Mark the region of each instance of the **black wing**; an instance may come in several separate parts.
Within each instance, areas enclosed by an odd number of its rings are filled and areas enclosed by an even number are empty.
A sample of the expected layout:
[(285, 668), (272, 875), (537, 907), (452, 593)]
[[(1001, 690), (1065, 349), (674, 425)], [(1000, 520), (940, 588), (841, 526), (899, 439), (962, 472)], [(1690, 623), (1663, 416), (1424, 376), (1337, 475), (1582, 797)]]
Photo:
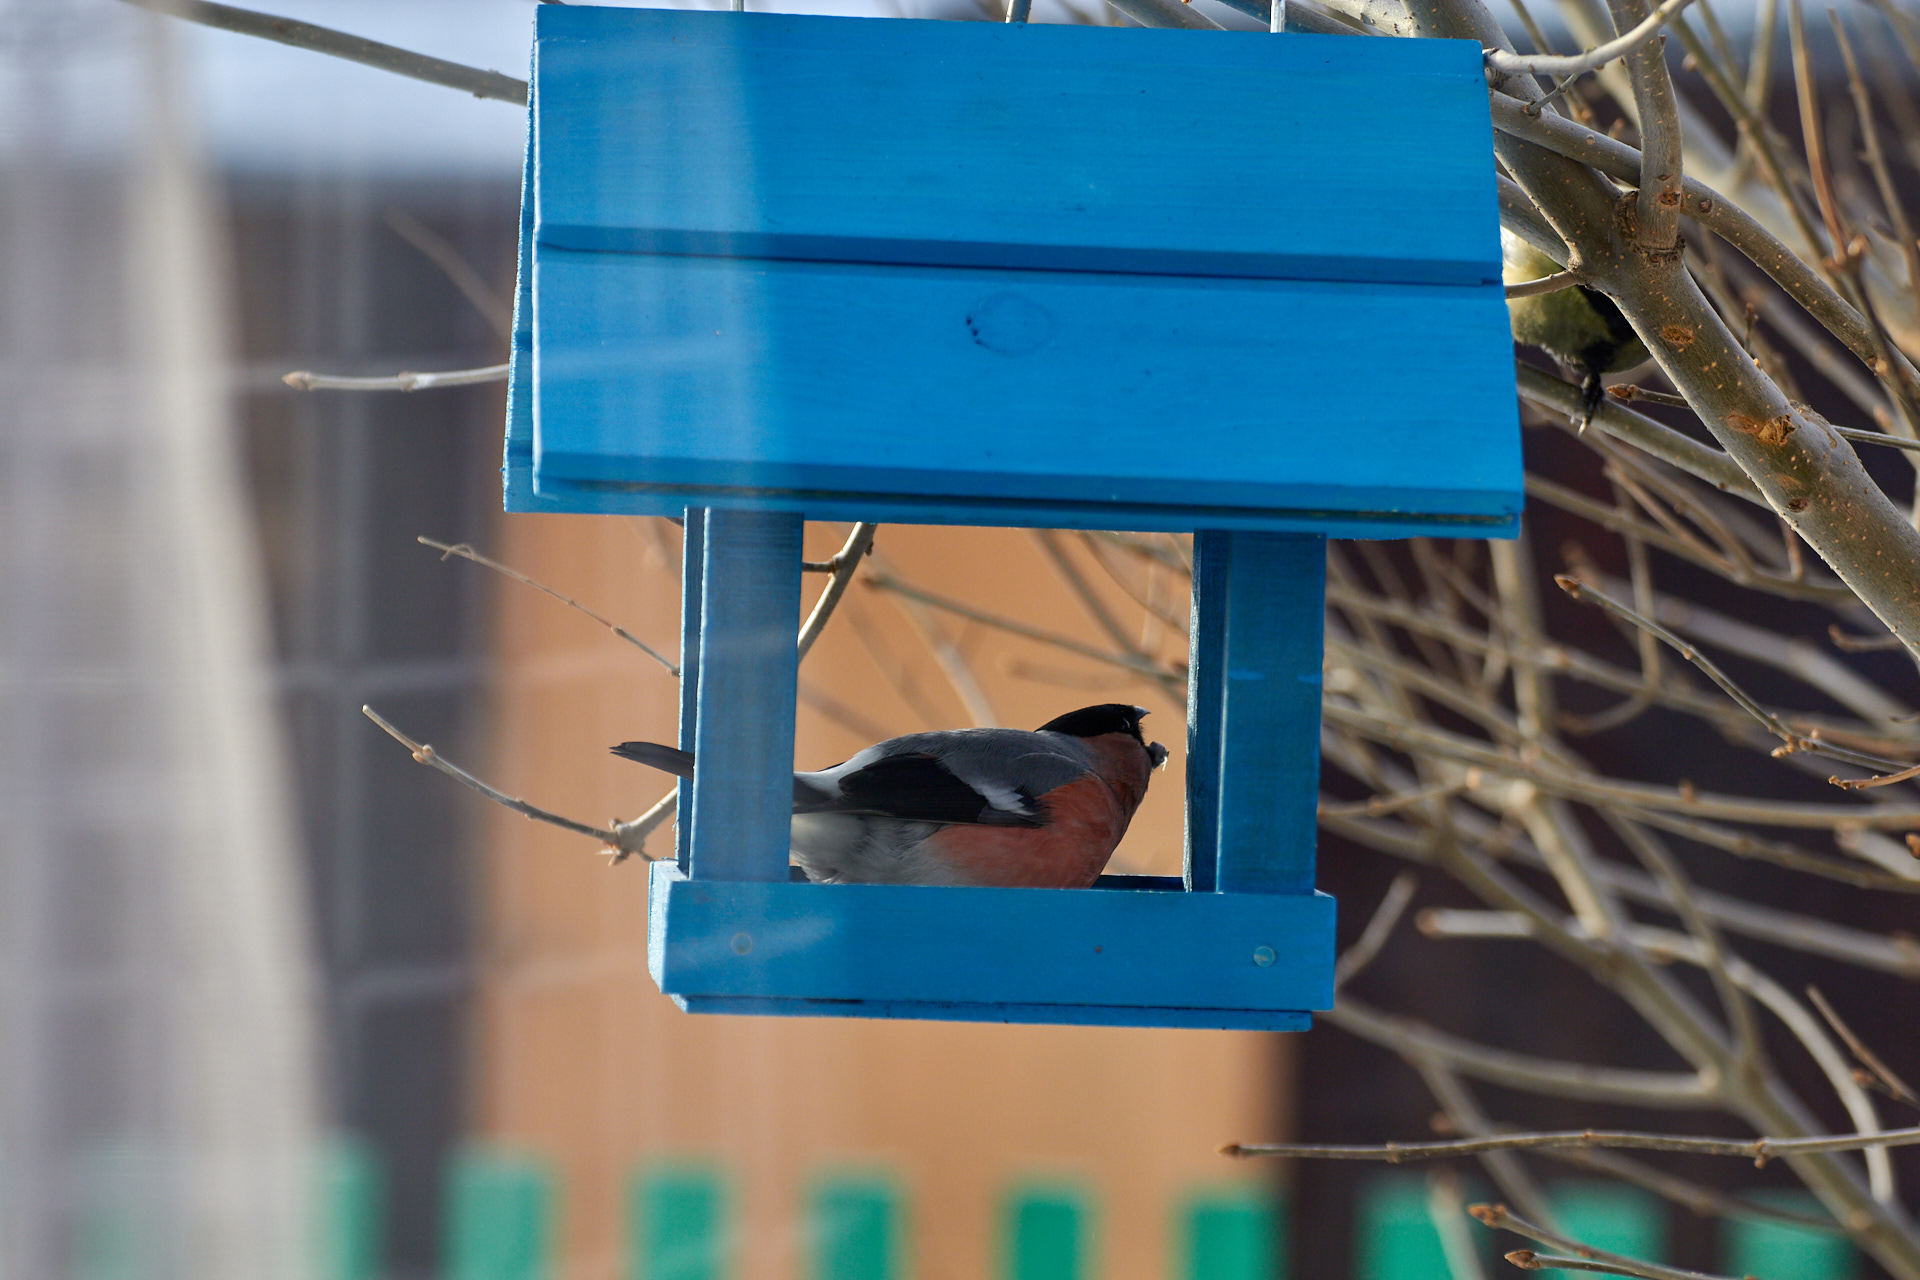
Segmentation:
[(912, 753), (885, 756), (839, 779), (840, 794), (833, 796), (818, 795), (808, 800), (796, 786), (796, 812), (841, 812), (885, 816), (904, 820), (960, 824), (1038, 827), (1045, 823), (1034, 796), (1021, 795), (1035, 811), (1031, 816), (1000, 810), (972, 786), (951, 772), (941, 761), (928, 754)]

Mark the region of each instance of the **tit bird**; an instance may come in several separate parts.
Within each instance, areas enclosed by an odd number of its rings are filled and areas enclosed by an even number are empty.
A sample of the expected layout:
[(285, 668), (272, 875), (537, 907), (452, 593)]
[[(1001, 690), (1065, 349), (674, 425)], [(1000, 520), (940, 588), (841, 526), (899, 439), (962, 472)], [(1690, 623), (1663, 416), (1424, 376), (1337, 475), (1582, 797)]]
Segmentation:
[[(1513, 340), (1545, 350), (1570, 375), (1580, 379), (1583, 405), (1574, 425), (1583, 432), (1604, 394), (1600, 376), (1629, 369), (1649, 359), (1649, 351), (1614, 302), (1605, 294), (1578, 284), (1551, 292), (1508, 301)], [(1513, 234), (1502, 232), (1503, 280), (1508, 284), (1519, 284), (1558, 272), (1561, 268), (1550, 258)]]
[[(1104, 703), (1065, 714), (1032, 731), (980, 728), (912, 734), (883, 741), (826, 770), (794, 773), (791, 852), (809, 880), (817, 882), (1063, 888), (1087, 888), (1099, 877), (1146, 792), (1151, 772), (1166, 760), (1167, 748), (1142, 738), (1140, 707)], [(693, 754), (647, 741), (613, 746), (612, 753), (685, 778), (693, 776)]]

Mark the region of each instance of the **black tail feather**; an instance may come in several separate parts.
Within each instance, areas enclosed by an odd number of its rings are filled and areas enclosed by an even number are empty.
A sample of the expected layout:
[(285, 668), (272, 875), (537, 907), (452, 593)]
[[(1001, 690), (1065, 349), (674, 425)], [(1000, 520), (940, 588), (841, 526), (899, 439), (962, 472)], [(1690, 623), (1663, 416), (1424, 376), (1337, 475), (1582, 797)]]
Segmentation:
[(695, 757), (692, 753), (662, 744), (630, 740), (610, 748), (613, 754), (683, 778), (693, 777)]

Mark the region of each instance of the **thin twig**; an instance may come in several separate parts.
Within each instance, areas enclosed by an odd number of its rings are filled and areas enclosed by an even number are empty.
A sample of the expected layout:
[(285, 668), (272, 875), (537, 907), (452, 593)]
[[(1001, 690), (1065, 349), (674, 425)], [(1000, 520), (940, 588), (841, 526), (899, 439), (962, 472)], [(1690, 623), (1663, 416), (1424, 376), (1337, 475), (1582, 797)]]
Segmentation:
[(1861, 790), (1881, 787), (1907, 781), (1920, 776), (1920, 763), (1894, 772), (1858, 779), (1845, 779), (1834, 776), (1828, 779), (1830, 784), (1844, 790)]
[(281, 380), (288, 386), (302, 391), (408, 392), (506, 381), (509, 376), (509, 364), (503, 364), (460, 370), (434, 371), (407, 371), (385, 376), (355, 376), (326, 374), (303, 370), (290, 371)]
[[(1032, 529), (1031, 534), (1056, 572), (1067, 585), (1086, 613), (1107, 636), (1119, 652), (1145, 666), (1158, 667), (1151, 656), (1138, 649), (1127, 628), (1122, 625), (1068, 556), (1056, 531)], [(1156, 679), (1162, 691), (1183, 711), (1186, 701), (1185, 681), (1180, 675), (1162, 670)]]
[(1829, 624), (1828, 635), (1834, 646), (1844, 652), (1866, 652), (1895, 650), (1903, 647), (1898, 637), (1887, 635), (1872, 637), (1855, 636), (1843, 631), (1838, 624)]
[(1646, 540), (1648, 544), (1713, 571), (1730, 582), (1786, 598), (1817, 601), (1832, 604), (1855, 601), (1858, 597), (1838, 578), (1807, 579), (1784, 572), (1745, 569), (1718, 554), (1690, 535), (1677, 535), (1539, 474), (1529, 473), (1523, 478), (1526, 493), (1614, 532), (1630, 532)]
[(1579, 281), (1578, 273), (1568, 270), (1563, 270), (1522, 282), (1505, 284), (1504, 288), (1505, 296), (1508, 302), (1555, 292), (1576, 285)]
[(1899, 769), (1903, 762), (1835, 747), (1825, 742), (1796, 734), (1772, 712), (1763, 707), (1691, 644), (1651, 619), (1569, 575), (1561, 574), (1554, 578), (1563, 591), (1578, 600), (1590, 600), (1607, 612), (1645, 630), (1675, 650), (1679, 655), (1704, 673), (1739, 705), (1782, 741), (1786, 752), (1806, 752), (1873, 769)]
[(1010, 618), (992, 613), (908, 584), (886, 571), (874, 567), (862, 580), (866, 585), (1016, 635), (1159, 680), (1169, 673), (1164, 666), (1131, 655), (1108, 652), (1059, 634), (1034, 627)]
[(638, 842), (621, 829), (607, 829), (580, 822), (538, 807), (496, 789), (441, 756), (431, 745), (419, 742), (406, 735), (368, 706), (363, 705), (362, 712), (380, 728), (408, 749), (416, 762), (434, 768), (493, 801), (530, 819), (601, 840), (604, 844), (617, 850), (616, 863), (633, 854), (646, 857)]
[[(1463, 1076), (1519, 1091), (1593, 1102), (1666, 1109), (1696, 1109), (1712, 1105), (1716, 1098), (1708, 1083), (1697, 1073), (1620, 1068), (1542, 1057), (1472, 1041), (1412, 1020), (1388, 1014), (1343, 994), (1334, 1008), (1318, 1015), (1341, 1029), (1408, 1057), (1431, 1058)], [(1591, 939), (1559, 926), (1552, 913), (1545, 913), (1549, 927), (1561, 927), (1581, 950), (1592, 951)]]
[(1337, 990), (1351, 980), (1379, 954), (1414, 896), (1419, 878), (1409, 871), (1402, 871), (1393, 880), (1359, 938), (1338, 960), (1335, 969), (1334, 986)]
[(802, 678), (797, 683), (797, 693), (799, 702), (812, 708), (866, 742), (877, 742), (896, 735), (894, 731), (810, 681)]
[(1881, 146), (1872, 98), (1859, 67), (1846, 25), (1838, 14), (1830, 9), (1828, 15), (1847, 74), (1859, 124), (1865, 156), (1879, 192), (1883, 209), (1891, 223), (1908, 271), (1908, 288), (1920, 299), (1920, 243), (1916, 243), (1915, 232)]
[(1790, 0), (1788, 8), (1790, 41), (1805, 149), (1816, 201), (1831, 242), (1831, 256), (1823, 261), (1829, 273), (1849, 287), (1855, 304), (1867, 320), (1875, 354), (1872, 366), (1892, 400), (1906, 435), (1920, 435), (1920, 381), (1892, 343), (1869, 298), (1860, 265), (1868, 247), (1864, 236), (1856, 235), (1844, 217), (1829, 164), (1800, 0)]
[(1519, 1217), (1504, 1205), (1479, 1204), (1470, 1207), (1468, 1213), (1490, 1228), (1509, 1231), (1557, 1248), (1571, 1251), (1572, 1257), (1550, 1257), (1527, 1249), (1505, 1254), (1506, 1260), (1523, 1269), (1540, 1269), (1552, 1266), (1638, 1277), (1648, 1280), (1722, 1280), (1726, 1278), (1671, 1267), (1593, 1248)]
[(219, 29), (307, 49), (411, 78), (464, 91), (478, 98), (499, 100), (524, 107), (528, 102), (528, 82), (496, 72), (470, 67), (310, 23), (202, 0), (124, 0), (137, 7)]
[[(871, 549), (876, 526), (865, 522), (855, 526), (842, 550), (829, 563), (834, 574), (802, 628), (797, 640), (799, 658), (803, 659), (834, 612), (863, 556)], [(648, 836), (676, 814), (680, 789), (677, 785), (646, 812), (630, 822), (614, 824), (620, 851), (612, 861), (617, 864), (633, 853), (638, 853)], [(802, 685), (800, 697), (818, 706), (820, 699)]]
[[(1869, 321), (1796, 253), (1751, 215), (1721, 193), (1690, 178), (1686, 180), (1682, 211), (1721, 237), (1767, 275), (1800, 306), (1865, 363), (1872, 366), (1880, 357)], [(1637, 151), (1615, 139), (1552, 113), (1528, 117), (1522, 101), (1502, 93), (1490, 94), (1494, 129), (1533, 141), (1625, 182), (1637, 181), (1641, 158)], [(1806, 226), (1808, 244), (1816, 243), (1810, 225)], [(1800, 207), (1793, 203), (1790, 210), (1798, 217)]]
[(1317, 811), (1320, 817), (1356, 815), (1383, 816), (1434, 800), (1451, 798), (1474, 785), (1472, 781), (1464, 779), (1458, 782), (1447, 782), (1414, 791), (1372, 796), (1363, 801), (1347, 802), (1321, 801)]
[[(1435, 1057), (1415, 1050), (1405, 1057), (1419, 1075), (1457, 1133), (1469, 1136), (1483, 1136), (1503, 1131), (1484, 1112), (1468, 1084)], [(1554, 1218), (1552, 1203), (1519, 1154), (1510, 1152), (1491, 1152), (1478, 1158), (1481, 1166), (1509, 1198), (1549, 1222)], [(1464, 1232), (1466, 1215), (1464, 1203), (1455, 1207), (1457, 1225)], [(1430, 1179), (1453, 1172), (1450, 1165), (1440, 1164), (1428, 1175)]]
[(798, 656), (803, 659), (821, 634), (853, 580), (860, 563), (872, 548), (877, 526), (869, 521), (855, 524), (841, 550), (827, 563), (832, 575), (802, 627), (797, 640)]
[(1920, 1097), (1879, 1057), (1864, 1043), (1843, 1020), (1817, 987), (1810, 985), (1806, 989), (1807, 996), (1821, 1016), (1855, 1056), (1887, 1090), (1891, 1096), (1912, 1106), (1920, 1107)]
[(1626, 402), (1641, 401), (1674, 407), (1691, 408), (1690, 403), (1682, 396), (1632, 384), (1618, 384), (1607, 388), (1607, 393), (1610, 397)]
[(1846, 1230), (1829, 1217), (1818, 1217), (1727, 1195), (1712, 1188), (1680, 1178), (1629, 1157), (1612, 1152), (1560, 1150), (1542, 1153), (1548, 1157), (1591, 1172), (1600, 1172), (1651, 1192), (1696, 1214), (1781, 1223), (1805, 1230), (1844, 1236)]
[[(932, 655), (974, 725), (993, 726), (1001, 723), (992, 701), (957, 642), (947, 634), (932, 610), (931, 602), (916, 591), (891, 587), (895, 606), (917, 633)], [(864, 580), (871, 586), (895, 581), (876, 556), (874, 567)], [(969, 616), (958, 609), (952, 609), (962, 617)]]
[(1850, 441), (1909, 451), (1920, 451), (1920, 439), (1911, 439), (1863, 429), (1832, 426), (1831, 429), (1837, 434)]
[(1679, 1277), (1688, 1280), (1732, 1280), (1726, 1277), (1715, 1277), (1707, 1274), (1679, 1269), (1627, 1262), (1613, 1263), (1578, 1257), (1542, 1253), (1524, 1248), (1503, 1254), (1504, 1260), (1523, 1270), (1562, 1269), (1643, 1278), (1647, 1280), (1672, 1280)]
[(616, 822), (613, 829), (616, 838), (613, 842), (618, 851), (611, 861), (615, 865), (636, 854), (649, 861), (654, 860), (644, 852), (644, 843), (648, 836), (676, 813), (679, 790), (678, 784), (644, 813), (632, 821), (623, 823)]
[(1909, 807), (1833, 805), (1782, 802), (1704, 791), (1691, 787), (1668, 787), (1603, 778), (1551, 764), (1514, 757), (1483, 743), (1427, 725), (1411, 725), (1330, 700), (1323, 703), (1323, 715), (1330, 724), (1404, 750), (1437, 755), (1468, 765), (1480, 765), (1492, 774), (1524, 778), (1569, 799), (1598, 804), (1619, 804), (1653, 813), (1682, 813), (1704, 818), (1753, 824), (1830, 829), (1850, 826), (1883, 830), (1920, 828), (1920, 809)]
[(441, 552), (443, 561), (450, 556), (461, 557), (542, 592), (592, 619), (657, 662), (676, 678), (680, 673), (676, 664), (627, 630), (567, 595), (529, 576), (480, 554), (467, 544), (447, 544), (422, 535), (416, 537), (418, 543)]
[(1559, 77), (1596, 69), (1633, 51), (1655, 35), (1670, 17), (1686, 7), (1690, 0), (1664, 0), (1645, 20), (1615, 39), (1577, 55), (1518, 55), (1502, 50), (1490, 48), (1482, 51), (1487, 67), (1500, 75), (1540, 75)]
[(1733, 1033), (1737, 1052), (1744, 1069), (1758, 1070), (1764, 1050), (1759, 1026), (1747, 994), (1732, 976), (1728, 950), (1719, 930), (1700, 908), (1693, 886), (1681, 865), (1664, 843), (1642, 828), (1612, 812), (1602, 816), (1650, 874), (1671, 894), (1671, 907), (1701, 948), (1703, 962)]
[(503, 342), (510, 342), (512, 337), (512, 306), (502, 299), (473, 266), (451, 243), (413, 216), (397, 208), (386, 210), (384, 219), (394, 232), (441, 270), (448, 280), (488, 323)]
[(1352, 1144), (1254, 1143), (1221, 1147), (1221, 1154), (1239, 1158), (1262, 1157), (1327, 1159), (1394, 1163), (1480, 1154), (1487, 1151), (1574, 1148), (1653, 1150), (1747, 1158), (1761, 1168), (1774, 1159), (1792, 1156), (1920, 1145), (1920, 1126), (1875, 1132), (1800, 1138), (1765, 1138), (1742, 1140), (1636, 1131), (1594, 1129), (1513, 1134), (1496, 1137), (1407, 1143)]
[(1474, 1239), (1468, 1229), (1461, 1179), (1445, 1167), (1434, 1170), (1428, 1177), (1427, 1215), (1440, 1240), (1449, 1280), (1486, 1280)]

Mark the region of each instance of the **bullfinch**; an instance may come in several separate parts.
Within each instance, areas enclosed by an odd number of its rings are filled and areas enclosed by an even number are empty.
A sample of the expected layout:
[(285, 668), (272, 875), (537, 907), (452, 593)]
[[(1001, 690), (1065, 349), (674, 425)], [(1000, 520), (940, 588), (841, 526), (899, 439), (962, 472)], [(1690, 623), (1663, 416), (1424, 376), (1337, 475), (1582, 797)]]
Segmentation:
[[(1066, 713), (1033, 731), (979, 728), (912, 734), (883, 741), (828, 769), (794, 774), (791, 853), (811, 882), (1076, 888), (1091, 886), (1100, 875), (1146, 792), (1151, 772), (1166, 760), (1167, 748), (1143, 739), (1140, 724), (1145, 708), (1107, 703)], [(693, 754), (647, 741), (613, 746), (612, 753), (688, 779), (693, 773)]]

